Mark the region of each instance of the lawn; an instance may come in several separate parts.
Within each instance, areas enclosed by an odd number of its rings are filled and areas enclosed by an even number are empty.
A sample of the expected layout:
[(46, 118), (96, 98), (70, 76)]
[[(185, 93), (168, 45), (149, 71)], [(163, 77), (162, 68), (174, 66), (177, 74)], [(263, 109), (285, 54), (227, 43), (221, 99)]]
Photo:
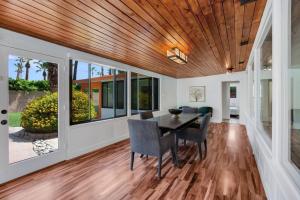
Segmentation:
[(12, 112), (14, 113), (9, 113), (9, 126), (12, 127), (20, 127), (21, 117), (21, 113), (19, 112)]

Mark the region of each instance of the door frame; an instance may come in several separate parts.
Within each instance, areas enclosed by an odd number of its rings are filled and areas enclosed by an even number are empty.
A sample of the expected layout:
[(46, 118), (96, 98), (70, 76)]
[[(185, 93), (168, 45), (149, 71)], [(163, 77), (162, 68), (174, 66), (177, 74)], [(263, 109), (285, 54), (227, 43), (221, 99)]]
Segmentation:
[[(42, 54), (19, 49), (15, 48), (7, 47), (1, 45), (0, 52), (0, 91), (5, 91), (0, 93), (0, 110), (4, 109), (8, 109), (9, 104), (8, 81), (8, 67), (9, 55), (14, 55), (21, 56), (29, 58), (39, 59), (58, 64), (58, 134), (58, 149), (51, 153), (31, 158), (14, 163), (9, 164), (9, 154), (8, 125), (0, 125), (0, 184), (19, 177), (33, 172), (54, 164), (62, 161), (66, 159), (66, 131), (67, 123), (65, 114), (66, 112), (67, 94), (67, 90), (68, 80), (64, 78), (64, 74), (66, 73), (65, 60), (63, 59), (50, 56)], [(0, 114), (0, 120), (8, 120), (8, 115)]]

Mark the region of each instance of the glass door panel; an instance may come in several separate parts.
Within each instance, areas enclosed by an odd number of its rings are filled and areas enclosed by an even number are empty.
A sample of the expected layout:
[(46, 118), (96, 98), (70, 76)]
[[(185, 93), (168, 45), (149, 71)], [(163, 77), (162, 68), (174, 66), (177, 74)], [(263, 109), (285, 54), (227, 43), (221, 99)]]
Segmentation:
[(15, 55), (9, 55), (8, 64), (8, 87), (9, 104), (8, 108), (9, 144), (9, 163), (13, 163), (50, 153), (58, 149), (58, 64), (37, 59)]

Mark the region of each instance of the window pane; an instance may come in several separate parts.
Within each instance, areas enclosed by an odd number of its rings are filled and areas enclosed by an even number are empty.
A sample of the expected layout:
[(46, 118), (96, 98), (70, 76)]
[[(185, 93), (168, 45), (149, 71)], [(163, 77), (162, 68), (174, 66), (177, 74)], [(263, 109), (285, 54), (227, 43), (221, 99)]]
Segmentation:
[(138, 94), (137, 96), (138, 90), (138, 74), (136, 73), (131, 73), (131, 115), (137, 114), (138, 112)]
[[(58, 113), (59, 107), (58, 101), (59, 97), (58, 84), (58, 64), (39, 59), (39, 57), (34, 58), (15, 55), (9, 55), (7, 66), (1, 66), (6, 68), (8, 71), (8, 99), (9, 104), (7, 108), (8, 132), (10, 137), (7, 137), (8, 151), (8, 160), (9, 164), (15, 163), (36, 157), (50, 154), (58, 149), (59, 136), (59, 117)], [(33, 135), (41, 135), (45, 134), (49, 136), (38, 140), (37, 141)], [(2, 131), (0, 134), (4, 134)]]
[(291, 25), (291, 65), (289, 66), (290, 88), (290, 125), (291, 131), (290, 129), (291, 135), (291, 159), (299, 169), (300, 167), (300, 92), (299, 88), (300, 82), (300, 22), (299, 24), (300, 18), (300, 0), (292, 0)]
[(272, 138), (272, 30), (271, 28), (261, 48), (261, 56), (260, 77), (260, 125), (269, 138)]
[(125, 71), (117, 70), (116, 71), (116, 87), (115, 85), (116, 91), (115, 95), (116, 111), (116, 116), (123, 116), (127, 115), (127, 78), (127, 74)]
[(71, 124), (74, 123), (79, 123), (85, 121), (90, 120), (90, 114), (89, 87), (89, 67), (88, 63), (75, 61), (73, 61), (69, 64), (71, 64), (70, 69), (71, 69), (72, 89), (71, 94), (72, 92), (71, 111)]
[(96, 115), (92, 118), (97, 120), (102, 119), (113, 118), (114, 116), (113, 101), (113, 93), (114, 89), (113, 86), (114, 74), (114, 70), (108, 67), (96, 65), (91, 65), (91, 91), (99, 91), (98, 93), (94, 92), (92, 97), (93, 101), (92, 100), (93, 105), (92, 105), (95, 109)]
[(153, 93), (154, 97), (154, 110), (159, 110), (159, 91), (160, 93), (159, 86), (159, 79), (157, 78), (153, 78), (154, 82), (153, 84), (154, 90), (153, 88), (154, 95)]
[(230, 98), (236, 98), (236, 92), (237, 94), (236, 87), (235, 86), (231, 86), (230, 89)]
[(152, 110), (152, 79), (153, 78), (142, 75), (139, 75), (139, 92), (138, 96), (139, 100), (139, 110), (143, 111), (148, 110)]

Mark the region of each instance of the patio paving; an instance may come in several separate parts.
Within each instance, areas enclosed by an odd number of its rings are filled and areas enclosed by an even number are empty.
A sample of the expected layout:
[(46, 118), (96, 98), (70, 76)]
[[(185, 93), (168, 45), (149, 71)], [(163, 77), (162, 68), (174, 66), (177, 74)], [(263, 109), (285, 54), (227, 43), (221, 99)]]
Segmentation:
[(9, 127), (9, 163), (13, 163), (45, 154), (49, 153), (57, 149), (58, 149), (58, 138), (53, 138), (49, 139), (41, 140), (32, 139), (28, 133), (26, 133), (22, 127)]

